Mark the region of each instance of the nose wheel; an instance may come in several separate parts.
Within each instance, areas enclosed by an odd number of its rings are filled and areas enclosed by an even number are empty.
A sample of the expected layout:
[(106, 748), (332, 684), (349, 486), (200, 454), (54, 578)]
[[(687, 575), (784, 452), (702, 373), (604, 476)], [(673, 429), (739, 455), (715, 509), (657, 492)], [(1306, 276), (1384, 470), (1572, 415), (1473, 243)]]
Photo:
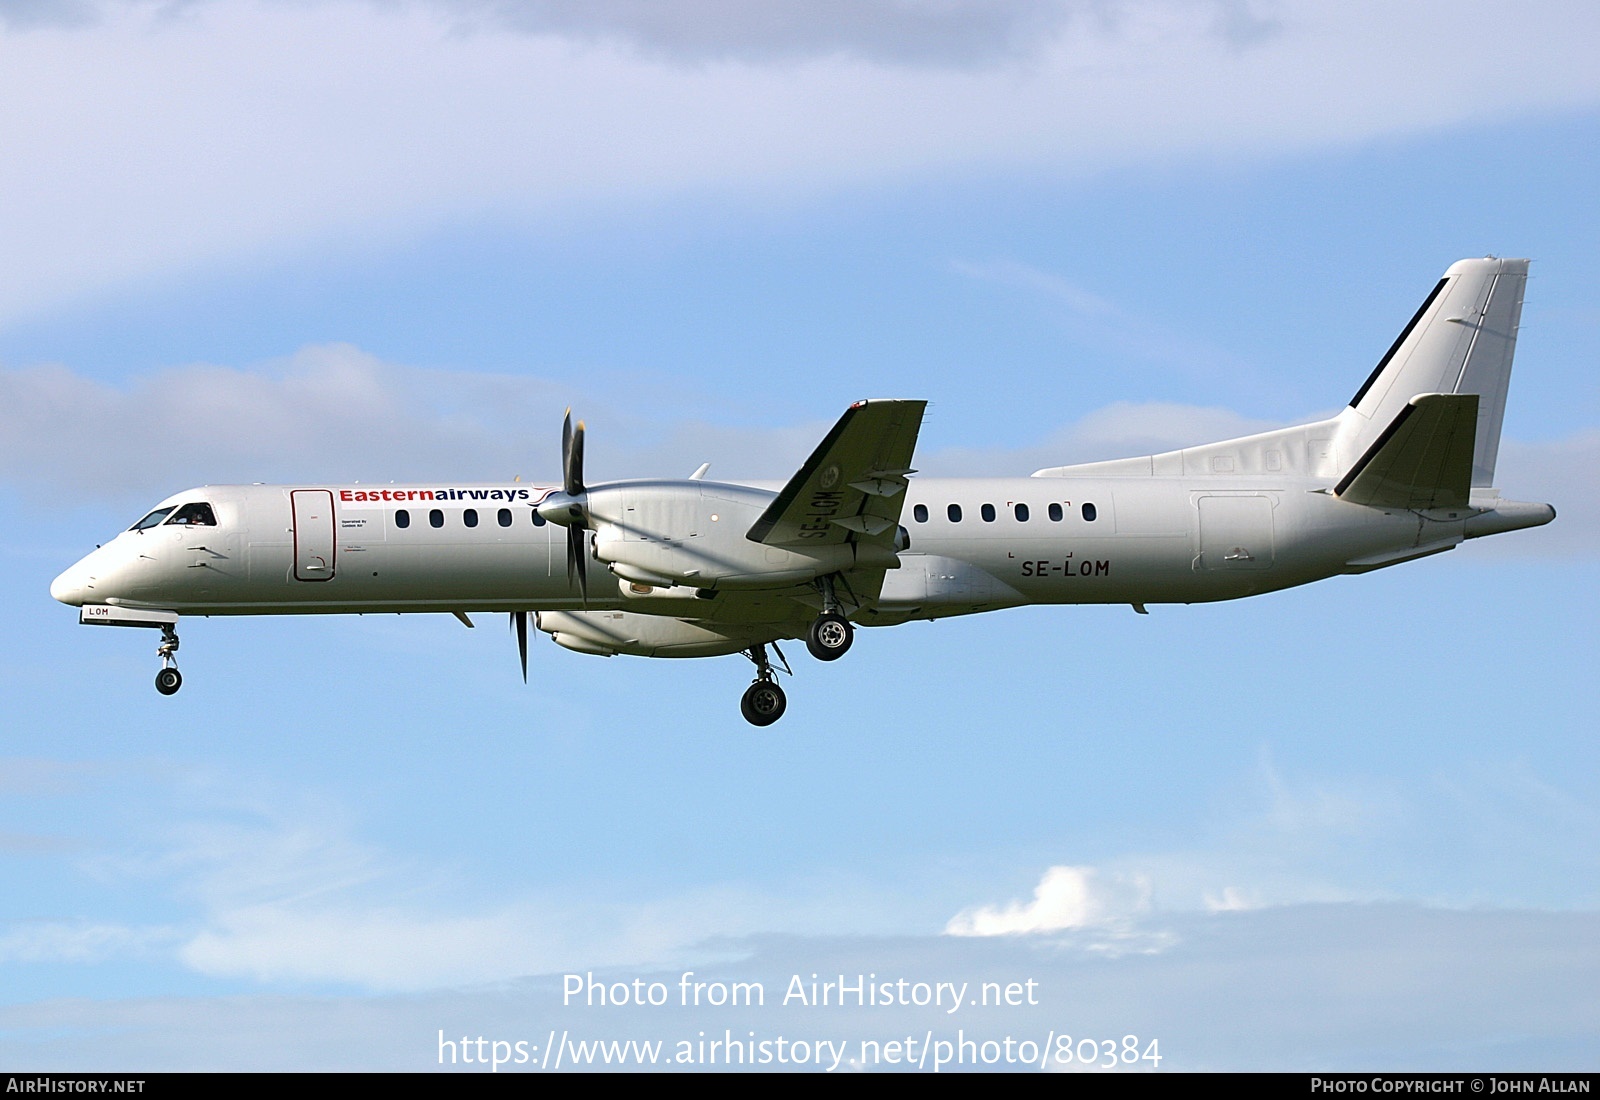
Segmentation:
[(747, 688), (741, 700), (741, 713), (748, 722), (760, 728), (778, 721), (786, 710), (786, 694), (775, 681), (758, 680)]
[(182, 685), (182, 676), (177, 668), (174, 655), (179, 647), (179, 639), (175, 630), (171, 625), (163, 625), (162, 630), (162, 637), (157, 649), (157, 654), (161, 659), (164, 667), (156, 674), (155, 682), (156, 690), (165, 697), (175, 694)]

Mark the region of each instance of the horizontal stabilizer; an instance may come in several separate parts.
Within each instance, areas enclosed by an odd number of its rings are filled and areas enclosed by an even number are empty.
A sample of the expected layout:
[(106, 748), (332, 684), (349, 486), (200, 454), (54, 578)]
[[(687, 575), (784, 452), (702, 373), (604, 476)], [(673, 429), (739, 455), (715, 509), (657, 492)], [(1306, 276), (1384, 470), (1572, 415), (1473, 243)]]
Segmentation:
[(1340, 499), (1364, 505), (1413, 510), (1467, 507), (1471, 486), (1479, 401), (1477, 394), (1422, 394), (1413, 397), (1333, 490)]
[(926, 404), (925, 400), (875, 400), (858, 402), (849, 408), (746, 535), (752, 541), (777, 546), (825, 546), (865, 540), (891, 541), (899, 523), (911, 461)]

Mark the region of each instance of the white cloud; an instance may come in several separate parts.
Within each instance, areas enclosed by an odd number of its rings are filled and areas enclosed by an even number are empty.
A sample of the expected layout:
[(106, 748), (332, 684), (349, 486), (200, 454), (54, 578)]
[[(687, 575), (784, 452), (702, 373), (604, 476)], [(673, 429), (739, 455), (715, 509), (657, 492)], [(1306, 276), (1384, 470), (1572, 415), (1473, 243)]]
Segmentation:
[(1092, 867), (1057, 866), (1047, 869), (1028, 902), (1013, 900), (1003, 906), (981, 906), (963, 911), (949, 921), (945, 933), (958, 936), (998, 936), (1050, 932), (1120, 925), (1149, 909), (1149, 884), (1138, 878), (1126, 879), (1108, 878)]
[[(0, 195), (0, 324), (117, 285), (294, 252), (314, 242), (407, 238), (465, 218), (570, 219), (617, 202), (652, 203), (682, 195), (802, 196), (941, 173), (1039, 170), (1071, 175), (1173, 158), (1273, 155), (1595, 102), (1600, 80), (1588, 52), (1600, 13), (1579, 0), (1523, 5), (1282, 0), (1261, 17), (1239, 3), (1136, 0), (1067, 21), (1069, 33), (1037, 33), (1024, 5), (875, 5), (840, 39), (826, 9), (789, 4), (796, 18), (713, 23), (713, 5), (661, 22), (640, 6), (373, 5), (346, 0), (306, 5), (224, 0), (206, 5), (106, 5), (99, 20), (72, 26), (74, 5), (10, 5), (0, 73)], [(1514, 80), (1487, 80), (1461, 61), (1487, 41)], [(945, 64), (876, 60), (918, 40), (910, 25), (936, 29), (918, 55)], [(537, 34), (505, 29), (500, 18), (461, 21), (461, 11), (512, 12)], [(703, 33), (715, 24), (739, 39), (723, 46)], [(980, 11), (993, 33), (959, 29)], [(997, 61), (972, 66), (973, 43)], [(724, 59), (681, 62), (697, 50)], [(1039, 49), (1010, 49), (1018, 34)], [(660, 46), (646, 54), (619, 42)]]
[(1240, 912), (1260, 907), (1257, 903), (1247, 898), (1243, 892), (1236, 887), (1225, 887), (1218, 893), (1205, 895), (1203, 900), (1206, 911), (1215, 913), (1228, 912)]

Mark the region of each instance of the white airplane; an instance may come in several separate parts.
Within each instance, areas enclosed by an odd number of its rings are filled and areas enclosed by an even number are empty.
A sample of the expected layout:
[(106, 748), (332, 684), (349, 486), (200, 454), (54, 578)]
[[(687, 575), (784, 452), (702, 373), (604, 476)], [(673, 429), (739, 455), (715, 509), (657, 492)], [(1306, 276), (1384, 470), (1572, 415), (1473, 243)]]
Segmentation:
[(179, 615), (406, 613), (509, 613), (526, 681), (529, 617), (561, 647), (602, 656), (697, 657), (743, 653), (757, 668), (740, 706), (748, 722), (768, 726), (787, 708), (767, 647), (788, 672), (778, 640), (804, 638), (813, 657), (834, 661), (851, 647), (855, 625), (883, 626), (1030, 604), (1187, 603), (1239, 598), (1426, 557), (1473, 538), (1549, 523), (1556, 514), (1549, 504), (1506, 501), (1491, 487), (1529, 261), (1489, 257), (1451, 265), (1347, 406), (1331, 419), (1157, 455), (1043, 469), (1028, 477), (973, 479), (910, 478), (925, 401), (875, 400), (852, 404), (795, 474), (782, 486), (707, 481), (705, 465), (687, 480), (637, 480), (588, 485), (583, 476), (584, 426), (564, 426), (562, 484), (209, 486), (177, 493), (54, 580), (51, 596), (80, 610), (81, 623), (160, 629), (158, 691), (170, 695), (182, 685), (175, 659)]

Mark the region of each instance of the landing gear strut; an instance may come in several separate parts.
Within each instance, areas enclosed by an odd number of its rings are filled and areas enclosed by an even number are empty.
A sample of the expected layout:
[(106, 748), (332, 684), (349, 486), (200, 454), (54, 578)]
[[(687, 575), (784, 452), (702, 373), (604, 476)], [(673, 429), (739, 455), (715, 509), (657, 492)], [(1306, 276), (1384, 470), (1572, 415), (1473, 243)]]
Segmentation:
[[(741, 712), (746, 720), (754, 725), (762, 727), (772, 724), (781, 718), (786, 709), (786, 695), (775, 679), (775, 672), (767, 657), (765, 644), (759, 644), (744, 652), (757, 666), (757, 678), (746, 690), (741, 699)], [(773, 647), (787, 672), (789, 666), (774, 642)]]
[(157, 654), (163, 662), (163, 668), (156, 674), (155, 683), (157, 691), (163, 695), (170, 696), (178, 691), (182, 683), (182, 676), (177, 668), (174, 655), (179, 647), (179, 639), (173, 625), (166, 624), (162, 626), (162, 637), (157, 649)]
[(845, 616), (835, 593), (831, 576), (818, 579), (817, 586), (823, 598), (823, 613), (812, 623), (807, 635), (807, 648), (813, 657), (822, 661), (836, 660), (847, 652), (853, 641), (853, 626)]

